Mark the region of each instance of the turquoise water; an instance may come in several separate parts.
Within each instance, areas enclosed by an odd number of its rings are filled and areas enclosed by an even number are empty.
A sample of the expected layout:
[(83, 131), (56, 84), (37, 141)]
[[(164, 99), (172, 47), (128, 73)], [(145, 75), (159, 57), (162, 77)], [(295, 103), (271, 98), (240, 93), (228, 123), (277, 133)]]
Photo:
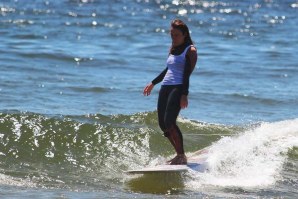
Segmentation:
[[(294, 0), (250, 1), (157, 1), (149, 0), (127, 1), (115, 0), (107, 2), (98, 0), (28, 1), (0, 1), (0, 157), (0, 190), (2, 198), (150, 198), (249, 197), (297, 197), (297, 164), (298, 126), (297, 115), (298, 95), (296, 91), (298, 84), (297, 56), (298, 51), (297, 16), (298, 3)], [(150, 97), (143, 97), (142, 88), (164, 69), (168, 49), (171, 41), (168, 33), (170, 20), (178, 17), (187, 22), (198, 50), (198, 64), (191, 77), (188, 109), (182, 111), (179, 120), (188, 154), (205, 147), (211, 147), (208, 161), (212, 169), (210, 173), (176, 176), (126, 176), (125, 170), (160, 163), (173, 155), (173, 150), (166, 140), (162, 138), (156, 119), (156, 104), (159, 87), (157, 85)]]

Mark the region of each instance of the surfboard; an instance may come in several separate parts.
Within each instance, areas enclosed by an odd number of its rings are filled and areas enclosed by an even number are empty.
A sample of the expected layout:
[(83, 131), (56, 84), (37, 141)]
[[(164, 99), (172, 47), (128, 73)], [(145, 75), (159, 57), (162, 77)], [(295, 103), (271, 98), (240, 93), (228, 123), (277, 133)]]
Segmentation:
[(176, 165), (164, 164), (153, 166), (141, 168), (140, 169), (130, 170), (126, 171), (126, 173), (131, 174), (140, 174), (159, 173), (179, 172), (186, 172), (193, 171), (200, 172), (204, 172), (208, 171), (208, 164), (206, 160), (207, 158), (207, 154), (208, 150), (207, 149), (203, 149), (194, 153), (189, 157), (188, 156), (188, 161), (187, 165)]

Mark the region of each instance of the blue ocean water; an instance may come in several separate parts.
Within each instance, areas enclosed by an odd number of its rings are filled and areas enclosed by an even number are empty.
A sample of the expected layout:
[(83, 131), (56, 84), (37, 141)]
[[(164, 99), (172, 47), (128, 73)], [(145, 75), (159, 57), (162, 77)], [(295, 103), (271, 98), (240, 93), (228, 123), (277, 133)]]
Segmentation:
[[(189, 107), (181, 112), (180, 122), (185, 133), (187, 149), (191, 152), (207, 146), (219, 147), (218, 151), (228, 149), (229, 144), (222, 146), (213, 142), (234, 143), (241, 148), (237, 138), (232, 137), (230, 142), (221, 137), (241, 134), (245, 137), (260, 131), (260, 145), (255, 146), (253, 141), (245, 147), (255, 149), (277, 143), (281, 148), (273, 148), (288, 158), (269, 152), (272, 148), (261, 150), (260, 154), (267, 154), (276, 164), (267, 163), (274, 168), (275, 173), (260, 177), (260, 182), (250, 181), (248, 190), (241, 177), (233, 178), (239, 184), (220, 183), (209, 176), (200, 178), (203, 185), (188, 181), (191, 185), (177, 189), (165, 188), (165, 192), (180, 197), (199, 196), (232, 197), (280, 196), (291, 197), (297, 196), (297, 153), (298, 77), (297, 59), (298, 47), (298, 2), (294, 0), (254, 0), (244, 1), (224, 0), (220, 1), (174, 0), (113, 0), (109, 1), (95, 0), (1, 0), (0, 5), (0, 106), (1, 169), (0, 189), (4, 196), (21, 198), (24, 193), (15, 191), (21, 186), (29, 196), (37, 190), (36, 196), (81, 198), (86, 197), (151, 197), (161, 197), (165, 195), (150, 195), (158, 191), (153, 189), (145, 191), (136, 190), (122, 183), (124, 177), (118, 173), (130, 167), (131, 161), (143, 157), (135, 166), (143, 166), (161, 155), (165, 157), (172, 153), (170, 146), (160, 149), (160, 134), (156, 121), (156, 105), (159, 87), (155, 87), (151, 97), (143, 97), (142, 92), (144, 86), (163, 70), (170, 45), (169, 26), (172, 19), (179, 18), (187, 23), (198, 51), (198, 63), (191, 77), (189, 101)], [(279, 129), (275, 139), (266, 133)], [(119, 156), (124, 157), (121, 162), (110, 160)], [(65, 175), (62, 167), (68, 168), (69, 176)], [(255, 162), (262, 162), (256, 153)], [(204, 192), (204, 186), (209, 186), (209, 192)], [(248, 151), (243, 151), (239, 156), (245, 156)], [(41, 159), (41, 163), (29, 159)], [(106, 178), (107, 172), (114, 175)], [(235, 168), (234, 173), (242, 173)], [(121, 146), (125, 142), (128, 148)], [(34, 155), (35, 150), (42, 151)]]
[(121, 1), (105, 3), (101, 1), (34, 1), (30, 3), (23, 1), (3, 1), (1, 5), (1, 93), (2, 97), (1, 104), (2, 109), (39, 112), (49, 114), (76, 114), (99, 113), (109, 114), (122, 113), (131, 113), (154, 110), (156, 98), (144, 99), (141, 95), (144, 85), (155, 77), (164, 67), (170, 40), (168, 33), (170, 20), (179, 17), (188, 23), (192, 32), (192, 38), (197, 44), (199, 60), (196, 69), (191, 79), (190, 109), (182, 113), (187, 117), (210, 122), (237, 123), (249, 120), (273, 121), (296, 117), (297, 113), (294, 108), (297, 104), (297, 73), (296, 64), (297, 44), (296, 17), (297, 9), (295, 1), (250, 1), (246, 2), (186, 1), (132, 1), (127, 4)]

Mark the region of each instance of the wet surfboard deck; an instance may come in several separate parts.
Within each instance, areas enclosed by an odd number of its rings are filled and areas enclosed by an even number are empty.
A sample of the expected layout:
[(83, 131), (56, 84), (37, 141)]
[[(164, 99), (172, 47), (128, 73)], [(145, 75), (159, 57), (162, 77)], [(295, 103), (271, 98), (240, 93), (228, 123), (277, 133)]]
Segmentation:
[(207, 158), (207, 154), (208, 150), (204, 149), (205, 150), (201, 150), (194, 153), (189, 157), (188, 156), (188, 161), (187, 165), (176, 165), (164, 164), (153, 166), (146, 167), (138, 169), (130, 170), (126, 171), (126, 173), (131, 174), (145, 174), (154, 173), (183, 172), (195, 171), (198, 172), (206, 172), (208, 169), (208, 165), (206, 161)]

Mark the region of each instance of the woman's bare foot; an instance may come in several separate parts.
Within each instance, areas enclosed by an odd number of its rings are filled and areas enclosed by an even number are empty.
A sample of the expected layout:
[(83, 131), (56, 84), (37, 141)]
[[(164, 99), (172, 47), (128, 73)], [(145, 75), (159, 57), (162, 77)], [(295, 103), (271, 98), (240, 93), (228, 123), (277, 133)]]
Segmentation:
[(170, 160), (166, 161), (167, 164), (169, 164), (176, 158), (178, 157), (176, 156)]
[(180, 154), (178, 155), (169, 162), (171, 166), (172, 165), (183, 165), (187, 164), (187, 159), (185, 155), (184, 154)]
[(167, 164), (171, 164), (171, 162), (176, 161), (177, 158), (179, 158), (177, 154), (175, 157), (170, 160), (167, 161)]

